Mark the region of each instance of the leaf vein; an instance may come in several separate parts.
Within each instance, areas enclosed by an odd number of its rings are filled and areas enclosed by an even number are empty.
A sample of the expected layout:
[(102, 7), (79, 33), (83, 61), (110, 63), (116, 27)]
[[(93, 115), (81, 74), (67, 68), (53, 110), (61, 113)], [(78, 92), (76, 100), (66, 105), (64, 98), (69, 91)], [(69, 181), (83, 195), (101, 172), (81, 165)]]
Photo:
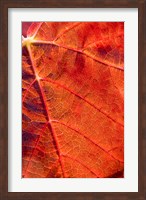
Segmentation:
[(55, 81), (53, 81), (49, 79), (44, 78), (40, 80), (44, 81), (49, 82), (54, 84), (58, 86), (63, 88), (76, 96), (84, 101), (91, 106), (97, 110), (105, 116), (110, 120), (113, 121), (113, 122), (118, 124), (123, 127), (123, 123), (122, 125), (120, 122), (118, 122), (112, 118), (107, 114), (100, 109), (98, 108), (92, 103), (81, 96), (68, 88), (67, 87), (62, 85), (63, 84), (58, 83)]

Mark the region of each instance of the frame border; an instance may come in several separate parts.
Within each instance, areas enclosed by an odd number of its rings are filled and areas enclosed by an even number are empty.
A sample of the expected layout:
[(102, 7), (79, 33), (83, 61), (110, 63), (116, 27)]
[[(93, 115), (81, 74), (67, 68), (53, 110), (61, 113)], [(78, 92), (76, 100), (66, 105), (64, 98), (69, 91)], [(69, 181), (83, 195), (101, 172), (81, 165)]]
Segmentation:
[[(0, 191), (2, 200), (25, 200), (26, 198), (30, 200), (36, 199), (39, 200), (45, 199), (56, 200), (75, 200), (73, 199), (79, 200), (86, 199), (84, 200), (103, 199), (110, 199), (115, 200), (120, 199), (145, 200), (145, 195), (146, 185), (144, 184), (146, 180), (146, 172), (144, 172), (144, 167), (146, 167), (146, 157), (144, 160), (144, 152), (146, 149), (146, 125), (145, 121), (146, 113), (146, 67), (144, 67), (146, 54), (146, 36), (144, 35), (146, 30), (146, 25), (144, 20), (146, 17), (145, 11), (146, 7), (146, 3), (145, 0), (90, 0), (83, 1), (81, 0), (76, 0), (72, 1), (66, 0), (38, 0), (37, 2), (32, 0), (1, 0), (0, 5), (0, 64), (0, 93), (1, 97), (0, 102), (0, 113), (1, 119), (0, 128), (1, 132), (0, 137), (0, 144), (1, 148), (0, 155)], [(8, 192), (8, 8), (19, 8), (82, 8), (138, 8), (138, 80), (138, 141), (138, 181), (139, 185), (138, 188), (138, 192), (130, 192), (132, 193), (124, 192), (98, 192), (100, 193), (92, 192), (83, 193), (81, 192), (53, 192), (49, 193), (47, 192), (43, 193), (32, 192), (28, 193), (24, 192)]]

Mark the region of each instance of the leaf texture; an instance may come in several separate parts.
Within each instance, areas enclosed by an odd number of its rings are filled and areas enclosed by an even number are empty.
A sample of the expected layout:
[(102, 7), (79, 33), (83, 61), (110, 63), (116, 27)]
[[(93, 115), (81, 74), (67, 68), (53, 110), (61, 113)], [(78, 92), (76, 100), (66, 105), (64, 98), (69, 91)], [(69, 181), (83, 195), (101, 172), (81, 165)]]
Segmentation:
[(123, 177), (124, 165), (124, 22), (35, 22), (30, 25), (26, 35), (22, 40), (22, 83), (22, 116), (23, 121), (22, 146), (22, 173), (24, 178), (90, 178)]

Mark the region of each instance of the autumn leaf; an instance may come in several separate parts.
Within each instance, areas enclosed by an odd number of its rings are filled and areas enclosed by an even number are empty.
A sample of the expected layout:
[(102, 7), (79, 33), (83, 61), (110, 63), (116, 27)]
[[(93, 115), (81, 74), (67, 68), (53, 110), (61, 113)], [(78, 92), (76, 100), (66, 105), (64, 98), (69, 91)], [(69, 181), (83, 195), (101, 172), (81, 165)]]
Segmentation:
[[(119, 22), (34, 22), (29, 27), (26, 34), (23, 35), (22, 44), (22, 106), (23, 119), (22, 150), (22, 170), (23, 177), (58, 178), (90, 178), (123, 177), (124, 163), (124, 79), (124, 22)], [(26, 33), (26, 27), (24, 22), (23, 25), (24, 32)]]
[(33, 22), (22, 22), (22, 33), (23, 37), (27, 37), (27, 31), (28, 29), (32, 23)]

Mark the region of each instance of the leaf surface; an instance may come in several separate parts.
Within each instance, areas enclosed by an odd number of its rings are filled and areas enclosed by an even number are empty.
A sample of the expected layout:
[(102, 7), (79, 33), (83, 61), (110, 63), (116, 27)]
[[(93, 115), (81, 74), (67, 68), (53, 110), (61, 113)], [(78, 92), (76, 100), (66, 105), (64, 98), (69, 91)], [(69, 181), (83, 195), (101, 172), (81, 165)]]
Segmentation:
[(22, 38), (22, 75), (23, 83), (22, 87), (23, 123), (22, 146), (23, 170), (23, 177), (58, 178), (78, 178), (85, 177), (90, 178), (122, 177), (124, 166), (124, 96), (123, 92), (124, 80), (124, 44), (123, 40), (124, 36), (124, 23), (120, 22), (87, 22), (51, 22), (36, 22), (31, 24), (27, 32), (27, 36)]

